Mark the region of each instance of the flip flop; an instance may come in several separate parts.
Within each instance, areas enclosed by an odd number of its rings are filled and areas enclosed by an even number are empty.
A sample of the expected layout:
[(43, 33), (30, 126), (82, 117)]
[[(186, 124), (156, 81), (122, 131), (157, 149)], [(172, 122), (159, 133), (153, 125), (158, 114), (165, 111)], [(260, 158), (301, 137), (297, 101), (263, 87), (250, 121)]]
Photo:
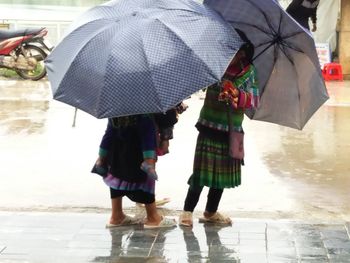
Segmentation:
[(193, 225), (193, 217), (192, 212), (186, 211), (184, 211), (180, 214), (179, 219), (179, 225), (181, 226), (192, 227)]
[(164, 199), (156, 200), (156, 206), (159, 207), (157, 206), (162, 206), (170, 202), (170, 198), (162, 198)]
[(168, 218), (164, 217), (163, 218), (159, 224), (157, 225), (148, 225), (144, 224), (144, 229), (152, 229), (165, 228), (169, 228), (176, 227), (177, 224), (175, 220), (173, 219)]
[(106, 224), (106, 228), (112, 228), (116, 227), (127, 226), (139, 224), (141, 223), (140, 220), (141, 219), (131, 217), (127, 215), (126, 215), (124, 219), (120, 224), (116, 224), (108, 223)]
[[(170, 198), (162, 198), (164, 199), (156, 200), (155, 202), (157, 207), (163, 206), (164, 205), (170, 202), (171, 201)], [(144, 204), (138, 203), (135, 204), (140, 207), (144, 207)]]
[(218, 212), (215, 213), (215, 214), (208, 218), (204, 217), (199, 218), (199, 222), (202, 223), (211, 223), (215, 224), (230, 225), (232, 224), (232, 222), (230, 218), (221, 214)]

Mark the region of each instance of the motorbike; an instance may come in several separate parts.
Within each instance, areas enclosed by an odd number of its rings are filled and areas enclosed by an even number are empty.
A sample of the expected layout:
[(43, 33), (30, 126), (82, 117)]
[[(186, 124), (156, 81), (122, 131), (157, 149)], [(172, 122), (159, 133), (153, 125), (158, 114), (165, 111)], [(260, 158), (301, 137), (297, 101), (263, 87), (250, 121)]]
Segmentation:
[(52, 48), (45, 44), (44, 38), (49, 31), (45, 28), (37, 28), (35, 29), (11, 30), (0, 30), (0, 68), (4, 68), (11, 69), (17, 72), (18, 75), (24, 79), (38, 80), (46, 76), (46, 70), (44, 60), (52, 49)]

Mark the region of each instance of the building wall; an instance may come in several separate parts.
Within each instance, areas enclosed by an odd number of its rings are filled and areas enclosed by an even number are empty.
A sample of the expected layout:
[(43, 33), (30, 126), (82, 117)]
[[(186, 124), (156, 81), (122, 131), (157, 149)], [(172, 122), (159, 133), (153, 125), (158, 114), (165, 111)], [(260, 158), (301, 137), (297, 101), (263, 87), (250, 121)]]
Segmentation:
[(343, 74), (346, 79), (350, 79), (350, 1), (348, 0), (342, 0), (341, 3), (341, 20), (340, 24), (339, 41), (339, 62), (341, 63), (343, 70)]
[(0, 22), (0, 30), (5, 29), (9, 29), (9, 24)]

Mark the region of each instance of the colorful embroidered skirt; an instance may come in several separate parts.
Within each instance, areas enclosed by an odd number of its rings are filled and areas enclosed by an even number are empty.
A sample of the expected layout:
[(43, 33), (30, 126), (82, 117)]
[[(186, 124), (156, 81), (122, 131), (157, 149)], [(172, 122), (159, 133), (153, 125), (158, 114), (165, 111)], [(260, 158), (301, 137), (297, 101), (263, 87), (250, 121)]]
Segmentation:
[(232, 188), (241, 185), (241, 160), (233, 159), (229, 156), (229, 145), (227, 141), (213, 139), (200, 133), (198, 137), (196, 146), (193, 173), (188, 181), (189, 186), (198, 187), (205, 186), (219, 189), (228, 188)]
[(135, 191), (141, 191), (154, 195), (155, 191), (155, 180), (148, 176), (144, 182), (128, 182), (124, 180), (118, 178), (110, 174), (109, 174), (103, 179), (107, 186), (116, 190), (125, 191), (130, 191), (128, 192)]
[(149, 204), (155, 202), (155, 196), (154, 192), (155, 188), (155, 180), (149, 177), (148, 177), (146, 181), (141, 183), (140, 182), (136, 183), (127, 182), (115, 177), (109, 173), (103, 180), (109, 186), (111, 190), (111, 198), (119, 197), (122, 196), (126, 196), (132, 201), (145, 204)]

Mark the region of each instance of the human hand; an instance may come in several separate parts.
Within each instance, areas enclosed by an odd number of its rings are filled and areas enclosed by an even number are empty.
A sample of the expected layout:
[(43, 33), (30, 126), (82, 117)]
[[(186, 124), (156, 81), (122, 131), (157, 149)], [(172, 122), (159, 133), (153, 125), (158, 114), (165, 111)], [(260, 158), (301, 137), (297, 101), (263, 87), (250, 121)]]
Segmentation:
[(312, 28), (312, 32), (315, 32), (317, 30), (317, 26), (316, 23), (314, 23)]
[(233, 107), (233, 108), (237, 109), (238, 107), (238, 97), (235, 97), (231, 102), (231, 103)]
[(169, 153), (169, 140), (161, 140), (159, 143), (157, 150), (157, 155), (161, 156), (166, 154)]
[(223, 80), (222, 83), (223, 90), (224, 94), (226, 94), (231, 97), (233, 98), (237, 98), (239, 95), (239, 90), (234, 86), (232, 82), (227, 80)]
[(223, 101), (231, 105), (232, 105), (233, 108), (237, 108), (238, 106), (239, 89), (236, 88), (231, 81), (224, 80), (222, 83), (222, 90), (219, 95), (219, 100), (222, 101)]
[(188, 106), (188, 105), (182, 102), (180, 103), (176, 106), (176, 110), (178, 114), (182, 114), (183, 112), (187, 110)]
[(231, 104), (233, 108), (237, 108), (238, 106), (238, 96), (236, 96), (234, 97), (227, 92), (221, 92), (219, 95), (219, 101), (222, 101), (228, 103), (226, 104)]
[(107, 165), (107, 158), (105, 157), (99, 156), (96, 161), (95, 164), (97, 166), (103, 166)]

